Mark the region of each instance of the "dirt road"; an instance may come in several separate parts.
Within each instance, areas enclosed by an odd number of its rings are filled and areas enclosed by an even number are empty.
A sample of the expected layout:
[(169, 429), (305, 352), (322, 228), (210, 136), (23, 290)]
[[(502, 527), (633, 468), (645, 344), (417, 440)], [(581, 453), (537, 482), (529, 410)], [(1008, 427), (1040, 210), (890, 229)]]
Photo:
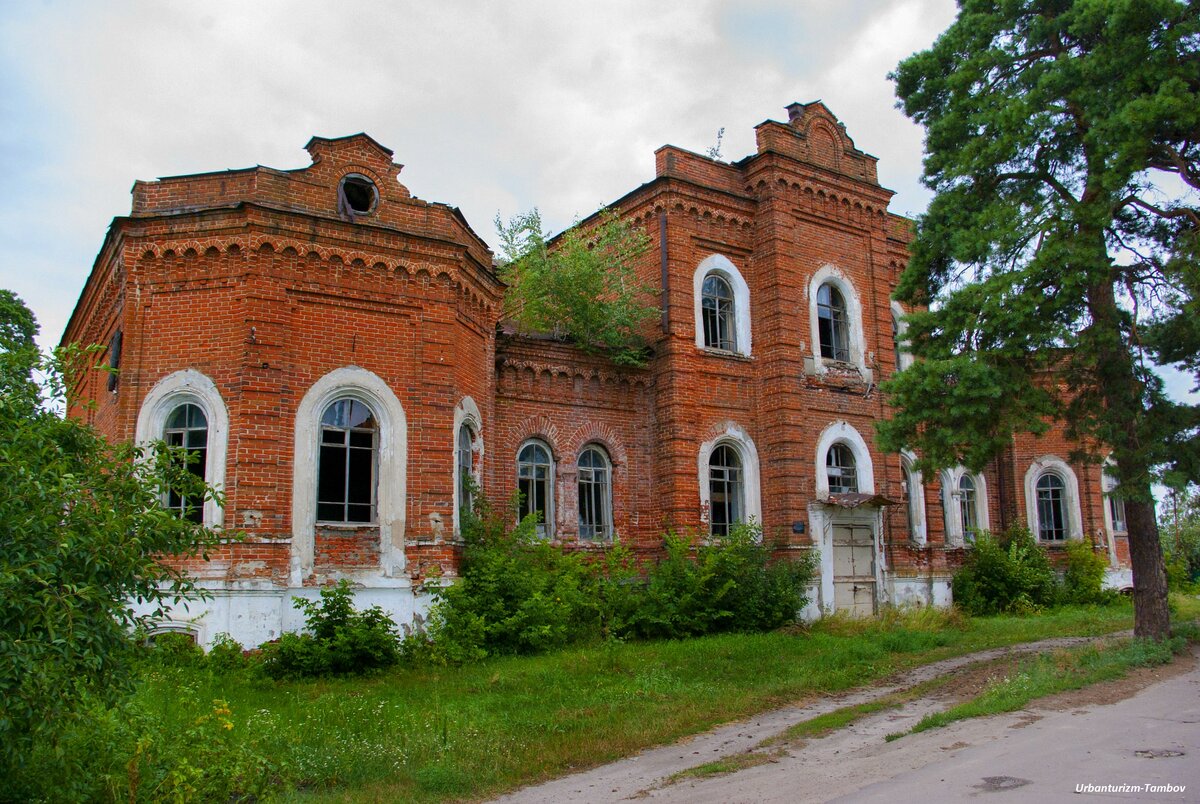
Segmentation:
[[(959, 722), (948, 727), (886, 742), (887, 735), (908, 730), (920, 717), (953, 704), (955, 696), (944, 693), (911, 701), (900, 708), (883, 711), (825, 736), (766, 752), (757, 746), (795, 724), (839, 708), (868, 702), (949, 673), (961, 674), (951, 686), (959, 698), (980, 689), (990, 674), (1003, 671), (1003, 661), (1023, 652), (1043, 651), (1094, 641), (1083, 638), (1051, 640), (978, 653), (921, 667), (885, 684), (803, 706), (778, 710), (696, 736), (678, 744), (651, 749), (621, 761), (522, 790), (498, 800), (506, 802), (611, 802), (645, 798), (699, 804), (704, 802), (907, 801), (953, 801), (1011, 789), (1019, 801), (1058, 801), (1075, 793), (1075, 785), (1124, 785), (1120, 792), (1097, 794), (1146, 801), (1200, 801), (1200, 670), (1194, 657), (1185, 657), (1169, 667), (1137, 671), (1129, 678), (1046, 699), (1018, 713)], [(733, 773), (696, 778), (676, 775), (717, 759), (748, 754), (752, 766)], [(1185, 790), (1140, 791), (1145, 784)]]

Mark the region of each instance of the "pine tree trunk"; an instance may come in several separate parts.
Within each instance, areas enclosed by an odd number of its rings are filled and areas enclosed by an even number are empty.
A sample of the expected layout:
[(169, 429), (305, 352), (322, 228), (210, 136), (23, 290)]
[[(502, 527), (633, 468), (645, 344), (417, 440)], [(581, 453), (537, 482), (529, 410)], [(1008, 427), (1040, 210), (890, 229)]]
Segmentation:
[(1167, 580), (1153, 504), (1131, 499), (1126, 501), (1126, 510), (1134, 590), (1134, 634), (1138, 637), (1162, 640), (1170, 636), (1169, 613), (1167, 595)]

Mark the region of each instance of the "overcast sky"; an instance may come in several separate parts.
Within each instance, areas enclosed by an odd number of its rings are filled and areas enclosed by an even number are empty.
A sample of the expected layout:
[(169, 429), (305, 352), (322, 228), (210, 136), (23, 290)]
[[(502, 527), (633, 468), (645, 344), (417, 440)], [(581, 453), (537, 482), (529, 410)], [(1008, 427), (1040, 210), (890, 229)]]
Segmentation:
[(310, 163), (303, 147), (311, 135), (334, 137), (364, 131), (394, 151), (403, 182), (418, 198), (457, 205), (484, 240), (496, 245), (493, 219), (540, 207), (548, 229), (558, 230), (654, 177), (653, 150), (667, 143), (704, 153), (724, 127), (721, 156), (732, 161), (754, 151), (753, 127), (766, 119), (786, 120), (786, 104), (821, 99), (842, 120), (859, 148), (878, 157), (880, 182), (897, 193), (891, 210), (905, 215), (923, 211), (929, 195), (919, 184), (922, 132), (898, 111), (888, 74), (903, 57), (928, 46), (954, 19), (954, 0), (664, 0), (372, 2), (331, 1), (77, 2), (0, 2), (0, 286), (14, 290), (31, 306), (42, 324), (42, 345), (57, 343), (113, 216), (128, 214), (133, 180), (262, 164), (288, 170)]

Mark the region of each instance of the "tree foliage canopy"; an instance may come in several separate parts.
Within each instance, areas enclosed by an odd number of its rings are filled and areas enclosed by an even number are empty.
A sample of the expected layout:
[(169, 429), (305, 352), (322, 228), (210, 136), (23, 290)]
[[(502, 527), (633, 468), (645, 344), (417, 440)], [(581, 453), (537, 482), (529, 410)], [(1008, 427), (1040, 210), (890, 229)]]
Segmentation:
[(538, 209), (511, 219), (506, 225), (498, 216), (495, 222), (501, 241), (501, 277), (509, 284), (507, 313), (525, 329), (568, 338), (586, 352), (605, 352), (617, 364), (640, 366), (647, 360), (643, 325), (659, 312), (652, 302), (654, 289), (638, 279), (635, 268), (636, 260), (649, 249), (650, 240), (644, 231), (608, 210), (602, 210), (595, 225), (576, 224), (553, 240), (543, 230)]
[(879, 428), (885, 448), (917, 447), (927, 467), (965, 463), (978, 468), (1008, 443), (1013, 430), (1041, 430), (1047, 417), (1063, 417), (1084, 444), (1114, 446), (1127, 494), (1148, 494), (1151, 468), (1163, 465), (1194, 479), (1200, 469), (1196, 409), (1169, 401), (1150, 365), (1176, 364), (1194, 374), (1200, 371), (1200, 305), (1197, 301), (1200, 211), (1200, 4), (1191, 0), (961, 0), (959, 17), (931, 48), (902, 62), (894, 76), (905, 113), (927, 128), (924, 182), (937, 194), (918, 223), (910, 261), (895, 296), (918, 309), (908, 316), (909, 347), (919, 359), (887, 386), (899, 415)]
[(93, 352), (59, 351), (53, 359), (43, 359), (34, 342), (38, 324), (16, 295), (0, 290), (0, 505), (0, 771), (18, 761), (36, 733), (64, 728), (80, 699), (90, 694), (107, 694), (119, 689), (125, 676), (132, 631), (147, 618), (135, 616), (129, 605), (134, 600), (163, 606), (197, 590), (181, 570), (159, 560), (164, 555), (194, 556), (217, 541), (221, 534), (179, 518), (160, 504), (168, 487), (198, 500), (216, 493), (188, 471), (181, 455), (166, 450), (144, 456), (132, 445), (114, 446), (80, 420), (58, 416), (46, 403), (63, 402), (64, 376), (94, 360)]

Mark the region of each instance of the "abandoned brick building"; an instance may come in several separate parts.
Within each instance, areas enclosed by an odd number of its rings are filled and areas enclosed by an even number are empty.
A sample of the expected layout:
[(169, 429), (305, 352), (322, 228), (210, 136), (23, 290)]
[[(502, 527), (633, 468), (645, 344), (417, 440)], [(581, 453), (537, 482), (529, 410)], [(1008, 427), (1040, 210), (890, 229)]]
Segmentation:
[[(878, 184), (875, 158), (858, 150), (830, 110), (818, 102), (788, 106), (788, 120), (758, 125), (756, 153), (729, 164), (667, 145), (657, 150), (655, 177), (612, 203), (611, 209), (642, 226), (653, 241), (637, 272), (662, 292), (648, 367), (625, 369), (559, 341), (516, 334), (501, 321), (504, 290), (488, 247), (455, 207), (415, 199), (401, 182), (391, 152), (364, 134), (308, 142), (312, 165), (289, 171), (260, 167), (135, 183), (131, 214), (114, 220), (64, 335), (64, 342), (107, 343), (116, 375), (94, 372), (83, 391), (96, 405), (80, 412), (111, 437), (182, 444), (198, 453), (200, 471), (225, 493), (223, 508), (211, 502), (189, 514), (247, 536), (189, 567), (213, 598), (178, 609), (164, 627), (186, 629), (206, 643), (222, 631), (253, 645), (302, 625), (290, 599), (343, 576), (354, 581), (362, 604), (379, 604), (404, 623), (427, 604), (425, 580), (455, 574), (464, 471), (496, 500), (522, 489), (526, 510), (541, 511), (545, 537), (598, 550), (616, 541), (653, 552), (668, 527), (720, 536), (731, 522), (753, 518), (787, 551), (816, 550), (821, 571), (807, 615), (838, 609), (869, 613), (882, 603), (947, 603), (950, 574), (977, 529), (1024, 524), (1049, 545), (1086, 537), (1108, 552), (1113, 585), (1128, 584), (1128, 557), (1120, 502), (1108, 499), (1101, 466), (1072, 464), (1061, 428), (1019, 439), (981, 474), (957, 470), (923, 479), (905, 455), (881, 454), (873, 442), (873, 423), (890, 412), (876, 386), (908, 359), (896, 346), (903, 310), (889, 298), (906, 260), (910, 221), (886, 211), (892, 193)], [(165, 500), (188, 516), (187, 500)]]

